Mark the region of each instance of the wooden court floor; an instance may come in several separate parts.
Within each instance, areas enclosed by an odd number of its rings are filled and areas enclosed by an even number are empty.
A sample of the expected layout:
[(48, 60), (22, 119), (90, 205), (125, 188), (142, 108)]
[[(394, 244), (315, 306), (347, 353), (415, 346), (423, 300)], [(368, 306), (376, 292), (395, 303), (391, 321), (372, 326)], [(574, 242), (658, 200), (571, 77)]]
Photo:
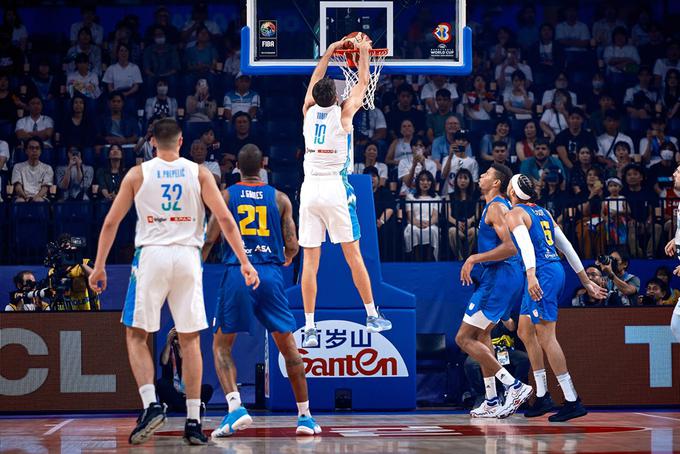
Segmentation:
[[(0, 453), (68, 453), (116, 451), (150, 453), (207, 452), (239, 454), (280, 453), (418, 453), (463, 452), (492, 454), (542, 452), (573, 453), (582, 452), (595, 453), (680, 452), (680, 412), (642, 410), (638, 412), (594, 411), (585, 417), (566, 423), (549, 423), (546, 417), (529, 420), (518, 414), (504, 420), (476, 420), (460, 412), (417, 412), (393, 414), (350, 414), (314, 415), (324, 430), (322, 434), (314, 437), (295, 437), (295, 417), (276, 414), (254, 415), (254, 425), (230, 438), (212, 442), (207, 446), (191, 448), (183, 445), (181, 437), (184, 421), (181, 417), (171, 417), (150, 442), (138, 447), (131, 447), (126, 441), (135, 421), (134, 416), (86, 415), (59, 417), (3, 417), (0, 421)], [(212, 412), (204, 420), (204, 430), (212, 430), (222, 418)]]

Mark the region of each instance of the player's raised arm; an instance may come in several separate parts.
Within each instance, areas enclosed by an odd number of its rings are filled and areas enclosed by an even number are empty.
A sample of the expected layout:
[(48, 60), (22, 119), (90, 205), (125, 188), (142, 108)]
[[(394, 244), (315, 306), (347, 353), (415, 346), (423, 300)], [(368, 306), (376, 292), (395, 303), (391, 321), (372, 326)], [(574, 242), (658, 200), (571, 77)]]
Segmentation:
[(227, 208), (222, 197), (211, 172), (206, 168), (201, 166), (199, 169), (199, 180), (201, 187), (201, 193), (203, 200), (211, 211), (213, 216), (220, 227), (227, 241), (241, 264), (241, 271), (246, 281), (247, 285), (253, 285), (256, 289), (259, 285), (259, 278), (257, 272), (250, 263), (244, 249), (242, 240), (237, 226), (233, 217)]
[(465, 286), (472, 284), (471, 272), (474, 265), (478, 263), (493, 261), (501, 261), (513, 256), (517, 251), (512, 241), (508, 227), (506, 223), (505, 216), (509, 212), (508, 208), (499, 203), (492, 203), (487, 210), (487, 218), (501, 241), (497, 247), (483, 253), (470, 255), (461, 269), (461, 280)]
[(116, 235), (120, 223), (131, 207), (134, 201), (135, 187), (139, 187), (142, 177), (141, 170), (141, 166), (134, 166), (126, 175), (121, 183), (118, 195), (115, 198), (102, 226), (100, 233), (94, 269), (89, 277), (89, 284), (91, 288), (97, 292), (105, 291), (107, 284), (107, 279), (105, 269), (105, 264)]
[(284, 266), (287, 266), (291, 264), (293, 259), (299, 252), (299, 246), (296, 231), (296, 227), (293, 218), (292, 205), (287, 195), (277, 190), (276, 193), (276, 201), (281, 218), (282, 235), (283, 237), (285, 249), (284, 250), (285, 259)]
[(362, 107), (364, 98), (368, 87), (370, 75), (369, 74), (370, 70), (369, 66), (370, 60), (369, 51), (371, 48), (371, 42), (365, 39), (357, 46), (359, 50), (358, 71), (358, 81), (352, 88), (348, 97), (342, 104), (342, 127), (347, 131), (351, 130), (353, 117), (358, 110)]
[[(607, 297), (607, 291), (593, 282), (586, 274), (584, 267), (576, 251), (559, 226), (553, 219), (555, 241), (555, 245), (565, 256), (573, 271), (577, 274), (582, 285), (593, 298), (599, 299), (603, 299)], [(552, 216), (548, 211), (548, 214), (552, 217)]]
[[(206, 237), (202, 251), (202, 259), (204, 263), (206, 261), (214, 244), (218, 241), (220, 234), (220, 226), (215, 216), (211, 216), (211, 217), (206, 230)], [(226, 206), (228, 206), (229, 200), (229, 192), (225, 190), (221, 192)]]
[(330, 44), (327, 48), (324, 54), (319, 61), (311, 77), (309, 85), (307, 89), (303, 106), (303, 117), (309, 107), (315, 104), (315, 102), (312, 93), (315, 84), (325, 76), (328, 67), (329, 61), (335, 50), (341, 47), (343, 40), (341, 40)]

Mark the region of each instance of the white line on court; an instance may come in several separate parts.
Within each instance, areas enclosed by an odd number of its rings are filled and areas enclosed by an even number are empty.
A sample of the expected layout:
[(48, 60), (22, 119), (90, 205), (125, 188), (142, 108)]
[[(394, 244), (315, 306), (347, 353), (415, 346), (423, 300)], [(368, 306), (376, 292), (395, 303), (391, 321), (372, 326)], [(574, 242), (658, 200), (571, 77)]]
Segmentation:
[(43, 436), (47, 436), (52, 434), (56, 432), (65, 426), (75, 420), (73, 419), (68, 419), (56, 425), (43, 434)]
[(676, 421), (680, 421), (680, 418), (676, 418), (658, 415), (654, 415), (645, 413), (635, 413), (635, 414), (652, 417), (657, 418), (672, 420)]

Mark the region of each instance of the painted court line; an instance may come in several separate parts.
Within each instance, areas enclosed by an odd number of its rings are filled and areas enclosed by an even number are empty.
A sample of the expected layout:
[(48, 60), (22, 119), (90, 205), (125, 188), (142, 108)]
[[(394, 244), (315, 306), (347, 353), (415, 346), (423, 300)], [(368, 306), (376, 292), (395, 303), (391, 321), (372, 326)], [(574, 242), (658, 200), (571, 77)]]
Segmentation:
[(73, 419), (68, 419), (56, 425), (43, 434), (43, 436), (47, 436), (52, 434), (56, 432), (71, 422), (75, 420)]
[(634, 414), (640, 415), (652, 417), (657, 418), (672, 420), (676, 421), (680, 421), (680, 418), (676, 418), (658, 415), (654, 415), (645, 413), (636, 413)]

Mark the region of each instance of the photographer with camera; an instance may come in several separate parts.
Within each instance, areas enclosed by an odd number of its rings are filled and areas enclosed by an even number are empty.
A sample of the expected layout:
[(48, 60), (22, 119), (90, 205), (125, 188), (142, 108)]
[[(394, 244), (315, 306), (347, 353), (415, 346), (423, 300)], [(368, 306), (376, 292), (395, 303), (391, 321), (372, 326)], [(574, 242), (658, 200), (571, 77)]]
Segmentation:
[(100, 310), (100, 305), (98, 294), (89, 287), (88, 278), (92, 272), (94, 264), (91, 260), (84, 258), (85, 239), (80, 237), (72, 237), (69, 233), (64, 233), (59, 237), (58, 241), (49, 243), (47, 247), (48, 251), (45, 260), (45, 265), (49, 268), (47, 281), (52, 293), (52, 306), (57, 310)]
[(621, 305), (630, 307), (635, 300), (635, 295), (639, 292), (640, 286), (640, 278), (627, 272), (629, 263), (627, 258), (623, 258), (619, 251), (614, 250), (608, 255), (602, 255), (598, 257), (596, 264), (608, 278), (606, 287), (609, 295), (613, 292), (617, 294), (621, 300)]
[(676, 302), (671, 292), (670, 292), (668, 284), (659, 278), (654, 277), (647, 282), (645, 295), (638, 295), (637, 305), (644, 306), (674, 305)]
[(3, 311), (8, 312), (13, 311), (17, 312), (24, 311), (46, 311), (50, 310), (49, 304), (41, 300), (45, 295), (45, 290), (36, 290), (37, 285), (35, 277), (31, 271), (21, 271), (14, 276), (13, 280), (17, 290), (10, 293), (10, 301)]
[[(614, 306), (618, 306), (622, 305), (621, 298), (617, 292), (613, 291), (607, 291), (607, 297), (603, 299), (597, 299), (592, 297), (585, 288), (582, 287), (576, 290), (575, 295), (572, 299), (572, 306), (577, 307), (593, 307)], [(594, 283), (603, 288), (607, 288), (608, 280), (597, 266), (591, 266), (586, 268), (586, 274)]]

